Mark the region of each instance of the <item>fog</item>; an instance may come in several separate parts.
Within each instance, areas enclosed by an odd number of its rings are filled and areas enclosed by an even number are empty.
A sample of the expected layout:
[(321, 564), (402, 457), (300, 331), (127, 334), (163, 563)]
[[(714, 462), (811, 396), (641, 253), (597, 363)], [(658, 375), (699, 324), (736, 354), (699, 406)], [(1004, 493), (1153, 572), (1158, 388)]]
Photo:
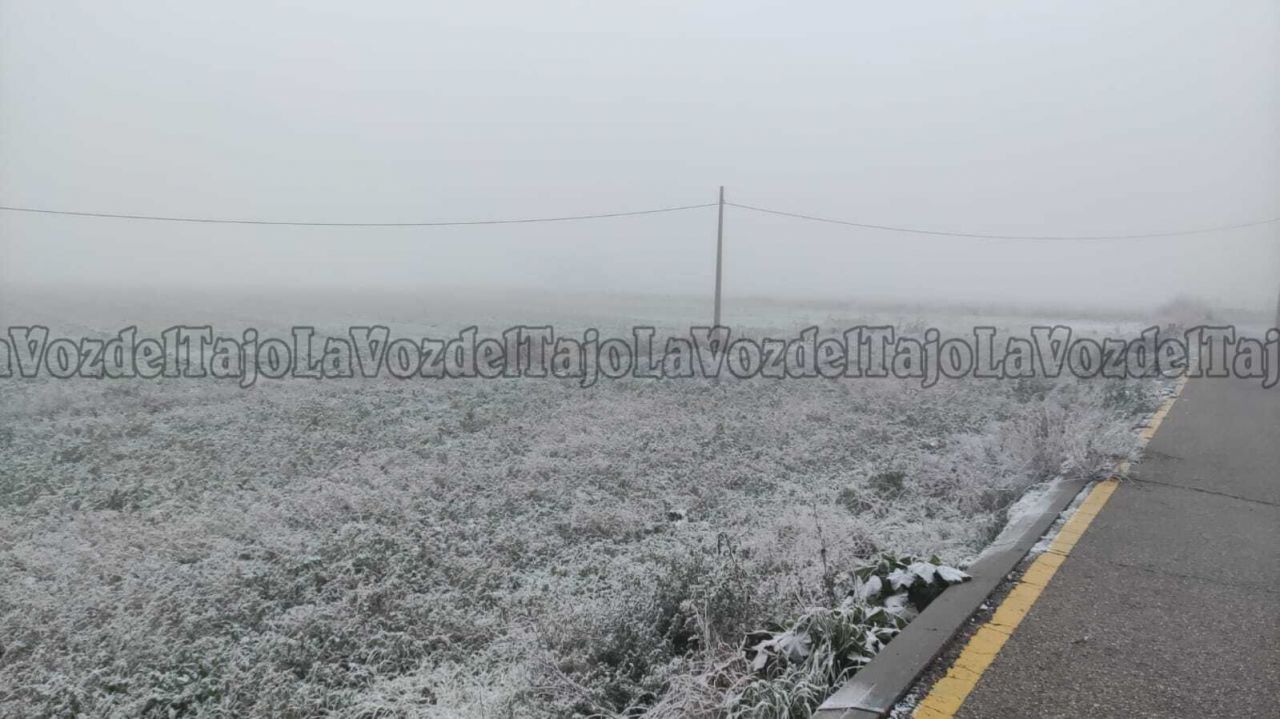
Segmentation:
[[(571, 2), (28, 2), (0, 0), (0, 205), (107, 213), (321, 222), (403, 222), (576, 215), (714, 202), (720, 184), (733, 202), (860, 222), (950, 232), (1013, 235), (1107, 235), (1179, 231), (1280, 217), (1280, 5), (1272, 0), (1217, 2), (856, 3), (654, 2), (639, 4)], [(0, 212), (0, 289), (31, 286), (449, 289), (480, 294), (518, 289), (710, 295), (714, 264), (715, 207), (674, 213), (548, 224), (404, 228), (333, 228), (190, 224)], [(1270, 309), (1280, 284), (1280, 224), (1180, 237), (1106, 241), (999, 241), (907, 234), (803, 221), (730, 207), (726, 212), (724, 282), (729, 296), (893, 298), (917, 301), (1064, 302), (1079, 306), (1151, 306), (1179, 294), (1239, 308)]]

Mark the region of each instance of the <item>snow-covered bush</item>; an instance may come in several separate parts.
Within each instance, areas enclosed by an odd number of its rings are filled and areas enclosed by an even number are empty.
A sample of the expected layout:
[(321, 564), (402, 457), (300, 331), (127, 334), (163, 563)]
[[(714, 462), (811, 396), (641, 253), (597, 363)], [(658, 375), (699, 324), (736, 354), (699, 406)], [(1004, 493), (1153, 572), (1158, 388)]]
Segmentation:
[(837, 606), (810, 609), (793, 622), (762, 637), (758, 634), (748, 636), (753, 642), (746, 653), (753, 675), (741, 688), (731, 691), (726, 715), (732, 719), (803, 719), (840, 684), (874, 657), (911, 619), (951, 584), (969, 579), (961, 570), (943, 564), (936, 557), (926, 561), (912, 556), (898, 557), (884, 553), (855, 572), (853, 586)]
[(882, 554), (872, 558), (852, 572), (840, 573), (841, 592), (827, 605), (809, 608), (790, 620), (748, 633), (738, 647), (720, 646), (712, 665), (694, 680), (678, 683), (648, 715), (655, 717), (725, 717), (729, 719), (803, 719), (840, 684), (868, 662), (948, 585), (969, 579), (961, 570), (942, 564), (940, 560)]

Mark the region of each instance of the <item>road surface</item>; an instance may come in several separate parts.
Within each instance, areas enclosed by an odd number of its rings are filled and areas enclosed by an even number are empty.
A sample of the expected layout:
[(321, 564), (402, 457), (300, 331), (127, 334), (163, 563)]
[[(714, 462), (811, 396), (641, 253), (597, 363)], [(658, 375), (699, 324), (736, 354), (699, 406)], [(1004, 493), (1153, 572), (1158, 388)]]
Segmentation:
[(1280, 389), (1266, 391), (1256, 382), (1219, 379), (1192, 380), (1148, 446), (1146, 457), (1118, 487), (955, 715), (964, 719), (992, 719), (1150, 717), (1280, 717)]

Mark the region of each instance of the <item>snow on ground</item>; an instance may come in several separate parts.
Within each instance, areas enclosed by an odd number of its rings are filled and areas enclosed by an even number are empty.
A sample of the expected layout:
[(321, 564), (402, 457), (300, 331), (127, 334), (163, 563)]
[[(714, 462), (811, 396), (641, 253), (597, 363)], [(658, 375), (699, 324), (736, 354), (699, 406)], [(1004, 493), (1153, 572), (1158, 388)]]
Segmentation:
[(1090, 476), (1137, 448), (1133, 425), (1160, 397), (1156, 382), (1131, 383), (1124, 392), (1105, 382), (949, 380), (929, 389), (899, 380), (619, 380), (584, 389), (567, 380), (385, 380), (264, 382), (250, 391), (212, 381), (0, 380), (0, 716), (552, 717), (611, 713), (654, 703), (738, 647), (746, 633), (827, 601), (834, 577), (879, 550), (930, 555), (963, 565), (999, 533), (1013, 504), (1028, 486), (1060, 476)]

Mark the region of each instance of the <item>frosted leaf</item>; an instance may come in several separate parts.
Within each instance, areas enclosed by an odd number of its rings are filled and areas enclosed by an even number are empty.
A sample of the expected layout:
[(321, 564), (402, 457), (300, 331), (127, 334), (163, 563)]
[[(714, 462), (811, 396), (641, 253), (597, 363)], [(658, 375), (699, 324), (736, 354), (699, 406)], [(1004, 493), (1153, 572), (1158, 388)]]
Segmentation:
[(785, 653), (789, 660), (795, 662), (800, 662), (809, 655), (811, 640), (806, 634), (797, 634), (789, 631), (786, 632), (777, 639), (777, 644), (780, 650)]
[(932, 584), (937, 566), (928, 562), (915, 562), (910, 565), (907, 570), (919, 577), (927, 584)]
[(879, 639), (873, 632), (868, 632), (863, 641), (863, 647), (868, 654), (874, 655), (879, 651), (881, 644)]
[(905, 569), (898, 569), (890, 573), (888, 577), (891, 587), (896, 590), (907, 588), (913, 585), (917, 577), (915, 573)]
[(752, 660), (752, 667), (754, 671), (758, 672), (764, 669), (771, 657), (771, 653), (766, 646), (772, 643), (772, 639), (761, 643), (755, 647), (755, 654)]
[(908, 595), (904, 592), (892, 595), (885, 600), (884, 607), (885, 611), (896, 616), (900, 616), (906, 613), (909, 607)]
[(883, 584), (881, 578), (874, 575), (864, 582), (859, 579), (855, 585), (855, 597), (860, 600), (865, 602), (876, 596), (881, 592)]
[(956, 568), (944, 565), (936, 566), (938, 576), (944, 581), (950, 584), (964, 582), (970, 578), (968, 574)]

